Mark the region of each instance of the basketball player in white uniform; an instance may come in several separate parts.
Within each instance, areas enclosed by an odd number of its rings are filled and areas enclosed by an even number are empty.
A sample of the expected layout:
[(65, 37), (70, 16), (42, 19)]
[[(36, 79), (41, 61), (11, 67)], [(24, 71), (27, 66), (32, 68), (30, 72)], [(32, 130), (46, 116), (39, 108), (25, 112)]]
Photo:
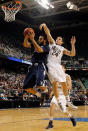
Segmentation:
[(53, 122), (54, 112), (55, 106), (58, 106), (58, 104), (60, 108), (63, 113), (68, 117), (69, 117), (74, 127), (75, 125), (76, 127), (76, 121), (72, 115), (72, 114), (69, 113), (66, 107), (66, 97), (64, 95), (62, 88), (59, 87), (58, 90), (59, 95), (58, 99), (58, 103), (55, 97), (54, 95), (51, 101), (50, 108), (50, 117), (48, 126), (45, 128), (48, 129), (53, 128)]
[[(62, 59), (63, 54), (70, 56), (75, 56), (75, 46), (76, 40), (75, 36), (72, 36), (71, 41), (71, 45), (72, 49), (73, 50), (69, 51), (62, 46), (63, 42), (63, 41), (62, 37), (57, 37), (56, 41), (53, 39), (50, 33), (50, 31), (47, 26), (46, 24), (42, 24), (40, 25), (40, 29), (41, 31), (43, 27), (45, 32), (46, 33), (49, 44), (50, 49), (47, 62), (48, 70), (48, 75), (53, 87), (54, 93), (55, 96), (58, 101), (58, 97), (59, 95), (57, 89), (58, 89), (58, 85), (62, 85), (61, 86), (61, 87), (63, 90), (65, 96), (67, 97), (68, 95), (68, 91), (66, 87), (66, 75), (62, 68), (61, 61), (61, 57)], [(59, 81), (59, 84), (58, 83)]]

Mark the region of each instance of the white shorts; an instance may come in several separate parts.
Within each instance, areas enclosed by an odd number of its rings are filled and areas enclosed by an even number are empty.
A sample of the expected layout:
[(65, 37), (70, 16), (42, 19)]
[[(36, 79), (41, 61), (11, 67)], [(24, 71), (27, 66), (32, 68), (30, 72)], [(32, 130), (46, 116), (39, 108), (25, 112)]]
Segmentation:
[(55, 81), (62, 82), (66, 82), (66, 75), (64, 71), (63, 70), (62, 65), (54, 63), (55, 64), (51, 63), (49, 63), (47, 64), (48, 70), (48, 76), (51, 82), (51, 83)]
[(66, 108), (66, 99), (64, 95), (59, 95), (58, 99), (58, 103), (55, 97), (54, 95), (51, 101), (50, 105), (54, 103), (57, 107), (59, 104), (61, 111), (65, 113), (67, 111)]

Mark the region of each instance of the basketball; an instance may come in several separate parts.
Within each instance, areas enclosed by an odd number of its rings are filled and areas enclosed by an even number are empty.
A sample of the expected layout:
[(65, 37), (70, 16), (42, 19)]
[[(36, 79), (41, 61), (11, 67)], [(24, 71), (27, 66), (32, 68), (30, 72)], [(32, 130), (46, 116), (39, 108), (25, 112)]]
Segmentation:
[(34, 34), (35, 36), (35, 33), (33, 29), (34, 28), (25, 28), (24, 31), (24, 36), (26, 36), (28, 34)]

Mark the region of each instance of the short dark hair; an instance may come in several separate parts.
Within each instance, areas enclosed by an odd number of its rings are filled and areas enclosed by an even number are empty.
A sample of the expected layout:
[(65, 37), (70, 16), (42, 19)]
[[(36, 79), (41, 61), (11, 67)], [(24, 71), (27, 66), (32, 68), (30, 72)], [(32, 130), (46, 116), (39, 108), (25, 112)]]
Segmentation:
[(57, 36), (56, 40), (58, 37), (61, 37), (64, 44), (64, 37), (61, 36)]
[(48, 43), (47, 38), (45, 34), (41, 34), (38, 36), (43, 36), (44, 38), (45, 43), (47, 44)]

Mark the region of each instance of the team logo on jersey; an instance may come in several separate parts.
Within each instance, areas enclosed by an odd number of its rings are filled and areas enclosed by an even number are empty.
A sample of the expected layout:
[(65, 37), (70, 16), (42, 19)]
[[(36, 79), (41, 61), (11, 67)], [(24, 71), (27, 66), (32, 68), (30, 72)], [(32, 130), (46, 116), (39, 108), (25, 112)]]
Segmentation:
[(62, 51), (55, 46), (53, 46), (52, 49), (52, 55), (54, 56), (55, 54), (56, 58), (61, 52)]

